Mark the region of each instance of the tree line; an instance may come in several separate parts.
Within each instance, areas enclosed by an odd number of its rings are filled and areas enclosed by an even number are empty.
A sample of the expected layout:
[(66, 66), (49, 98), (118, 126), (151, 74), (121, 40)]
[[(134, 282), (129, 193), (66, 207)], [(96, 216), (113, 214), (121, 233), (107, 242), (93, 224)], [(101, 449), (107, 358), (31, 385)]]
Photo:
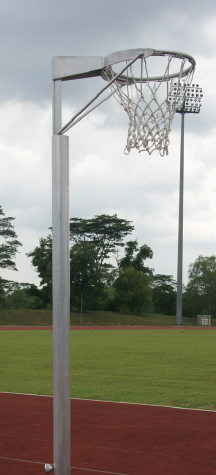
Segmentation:
[[(153, 250), (146, 244), (139, 246), (137, 240), (125, 240), (135, 230), (131, 221), (118, 218), (116, 214), (111, 216), (103, 214), (90, 219), (70, 218), (70, 283), (71, 309), (79, 311), (80, 307), (81, 294), (83, 298), (83, 310), (106, 310), (136, 313), (147, 312), (171, 315), (175, 315), (176, 307), (176, 282), (171, 275), (154, 274), (154, 269), (146, 265), (146, 260), (153, 258)], [(27, 254), (40, 279), (40, 287), (32, 284), (9, 281), (0, 277), (0, 306), (7, 308), (25, 308), (52, 309), (52, 237), (49, 235), (40, 239), (37, 247)], [(183, 292), (183, 315), (194, 317), (198, 314), (208, 313), (214, 316), (216, 305), (215, 289), (216, 285), (216, 256), (206, 257), (200, 256), (189, 268), (189, 281)], [(0, 206), (0, 267), (17, 270), (14, 259), (21, 245), (14, 230), (13, 222), (14, 218), (5, 216)]]

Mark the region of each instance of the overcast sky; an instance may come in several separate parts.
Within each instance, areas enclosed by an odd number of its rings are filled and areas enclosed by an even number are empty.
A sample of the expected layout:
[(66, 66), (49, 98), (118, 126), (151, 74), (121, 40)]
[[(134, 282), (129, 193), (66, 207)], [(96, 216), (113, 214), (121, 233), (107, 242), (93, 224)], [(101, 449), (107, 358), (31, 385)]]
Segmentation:
[[(52, 80), (51, 69), (53, 56), (103, 56), (116, 51), (135, 48), (149, 48), (184, 52), (194, 57), (197, 63), (194, 81), (204, 88), (201, 114), (188, 114), (185, 119), (185, 186), (184, 209), (184, 282), (187, 283), (188, 265), (201, 254), (207, 256), (216, 254), (216, 92), (215, 84), (216, 72), (216, 2), (212, 0), (163, 1), (151, 0), (46, 0), (6, 1), (0, 0), (0, 59), (1, 63), (0, 112), (0, 153), (1, 163), (0, 186), (0, 203), (6, 215), (15, 217), (14, 227), (23, 246), (16, 260), (18, 272), (1, 271), (2, 277), (24, 282), (40, 283), (37, 275), (26, 255), (38, 245), (40, 237), (47, 236), (51, 224), (51, 190)], [(174, 275), (176, 279), (177, 267), (178, 212), (180, 141), (180, 114), (175, 115), (170, 136), (169, 155), (163, 158), (155, 151), (150, 157), (147, 152), (139, 153), (135, 149), (127, 157), (124, 152), (127, 136), (127, 115), (112, 97), (106, 103), (75, 126), (68, 134), (70, 138), (70, 217), (91, 218), (95, 215), (117, 213), (118, 217), (133, 221), (136, 230), (129, 239), (138, 239), (139, 245), (148, 244), (154, 252), (154, 258), (146, 264), (155, 269), (155, 273)], [(82, 107), (105, 84), (100, 77), (64, 83), (63, 90), (65, 120)]]

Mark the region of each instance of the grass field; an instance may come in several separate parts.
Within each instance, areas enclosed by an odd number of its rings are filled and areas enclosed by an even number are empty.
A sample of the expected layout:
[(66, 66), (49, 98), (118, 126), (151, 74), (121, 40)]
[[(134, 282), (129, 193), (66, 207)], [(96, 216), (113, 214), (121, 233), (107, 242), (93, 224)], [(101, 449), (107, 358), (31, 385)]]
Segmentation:
[[(82, 319), (83, 325), (90, 326), (94, 325), (101, 326), (113, 325), (114, 326), (134, 325), (141, 326), (174, 326), (176, 317), (172, 316), (152, 314), (135, 315), (129, 314), (120, 314), (115, 312), (103, 311), (90, 311), (83, 313)], [(52, 325), (52, 311), (50, 310), (5, 309), (0, 309), (0, 325), (16, 325), (33, 326), (35, 325), (48, 326)], [(80, 324), (80, 313), (71, 312), (70, 319), (72, 327)], [(192, 318), (183, 317), (183, 326), (196, 326), (197, 322), (196, 319)], [(213, 320), (212, 325), (216, 325), (216, 320)]]
[[(71, 397), (103, 400), (118, 401), (208, 409), (216, 410), (216, 372), (215, 368), (216, 352), (216, 331), (178, 330), (165, 330), (138, 330), (126, 331), (122, 330), (78, 331), (71, 331)], [(20, 331), (0, 331), (0, 376), (2, 392), (16, 392), (36, 394), (52, 394), (52, 331), (18, 330)]]

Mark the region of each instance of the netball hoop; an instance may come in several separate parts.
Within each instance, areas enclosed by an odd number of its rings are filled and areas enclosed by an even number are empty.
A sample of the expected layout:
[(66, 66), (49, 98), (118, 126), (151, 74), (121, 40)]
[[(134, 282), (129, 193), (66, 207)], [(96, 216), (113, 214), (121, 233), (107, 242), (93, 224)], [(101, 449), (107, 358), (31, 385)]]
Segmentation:
[[(104, 79), (111, 82), (110, 86), (114, 96), (127, 113), (129, 121), (127, 142), (124, 153), (129, 154), (132, 148), (136, 148), (140, 151), (146, 151), (150, 154), (155, 150), (159, 151), (161, 155), (168, 154), (169, 135), (174, 114), (181, 105), (184, 100), (180, 91), (191, 83), (195, 66), (195, 61), (190, 56), (179, 53), (160, 51), (155, 51), (149, 56), (142, 52), (133, 63), (129, 64), (129, 60), (126, 60), (127, 68), (126, 75), (121, 74), (118, 78), (111, 65), (105, 67), (101, 74)], [(171, 108), (168, 100), (169, 96), (175, 80), (176, 99)], [(157, 65), (158, 58), (165, 60), (160, 62), (160, 67), (163, 68), (163, 73)], [(155, 71), (159, 71), (159, 76), (151, 76), (151, 70)], [(186, 65), (189, 61), (190, 66)], [(178, 67), (177, 71), (174, 69)], [(138, 77), (135, 75), (139, 73)]]
[[(161, 155), (168, 154), (169, 135), (174, 114), (184, 100), (181, 91), (191, 84), (195, 67), (195, 59), (186, 54), (168, 51), (162, 51), (150, 49), (134, 49), (113, 53), (105, 57), (92, 57), (88, 58), (78, 57), (55, 57), (53, 64), (53, 79), (71, 80), (86, 77), (100, 76), (109, 83), (61, 129), (56, 134), (63, 134), (99, 105), (113, 95), (127, 113), (129, 121), (127, 143), (125, 149), (126, 154), (130, 153), (132, 148), (136, 148), (139, 152), (146, 151), (150, 154), (155, 150), (159, 151)], [(90, 109), (89, 107), (108, 87), (111, 92), (107, 97)], [(175, 84), (176, 92), (176, 100), (170, 107), (169, 96)], [(121, 67), (120, 72), (114, 72), (113, 65), (118, 68), (120, 63)], [(63, 71), (64, 75), (60, 74), (59, 68)]]
[[(56, 475), (71, 475), (70, 446), (70, 297), (69, 215), (69, 137), (64, 134), (79, 121), (106, 100), (113, 95), (128, 114), (129, 122), (128, 135), (125, 153), (129, 153), (133, 147), (141, 151), (147, 150), (150, 155), (156, 149), (163, 155), (168, 152), (170, 127), (175, 111), (179, 109), (184, 98), (178, 92), (181, 85), (190, 85), (195, 67), (195, 60), (190, 56), (180, 53), (161, 51), (150, 49), (133, 49), (110, 54), (104, 57), (54, 57), (52, 74), (53, 84), (53, 127), (52, 150), (52, 284), (53, 306), (53, 412), (54, 464), (46, 464), (45, 471), (49, 474), (53, 469)], [(106, 81), (106, 85), (78, 112), (62, 127), (62, 83), (65, 81), (100, 76)], [(177, 88), (176, 100), (170, 105), (168, 99), (174, 80)], [(109, 88), (109, 94), (104, 98), (103, 94)], [(103, 98), (96, 102), (101, 95)], [(113, 72), (116, 68), (121, 70)]]

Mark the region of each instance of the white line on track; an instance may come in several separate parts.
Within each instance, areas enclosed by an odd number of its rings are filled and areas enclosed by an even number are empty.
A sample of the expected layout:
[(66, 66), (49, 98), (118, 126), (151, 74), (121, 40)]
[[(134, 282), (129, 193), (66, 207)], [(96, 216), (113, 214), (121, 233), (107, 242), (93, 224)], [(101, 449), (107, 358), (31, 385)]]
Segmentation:
[(21, 462), (30, 463), (44, 465), (43, 462), (30, 461), (28, 460), (17, 459), (6, 457), (1, 457), (0, 455), (0, 459), (5, 460), (17, 461)]
[[(142, 403), (138, 403), (119, 401), (118, 401), (96, 400), (98, 399), (94, 400), (82, 398), (71, 398), (71, 400), (93, 402), (104, 403), (119, 404), (130, 405), (145, 406), (159, 408), (164, 408), (177, 409), (190, 411), (211, 412), (215, 413), (216, 411), (214, 410), (203, 409), (195, 408), (188, 408), (172, 406), (155, 405)], [(41, 397), (47, 397), (51, 398), (54, 396), (50, 395), (39, 395), (35, 394), (19, 393), (6, 392), (0, 391), (0, 394), (9, 394), (26, 396)]]
[[(99, 473), (107, 474), (112, 475), (130, 475), (117, 472), (112, 472), (100, 470), (94, 469), (90, 469), (78, 467), (71, 467), (71, 469), (83, 471)], [(41, 462), (31, 461), (27, 460), (17, 459), (6, 457), (0, 457), (0, 459), (5, 460), (7, 460), (19, 462), (36, 464), (45, 465), (45, 463)]]
[(81, 468), (75, 467), (71, 467), (71, 469), (73, 469), (85, 471), (99, 473), (105, 474), (116, 475), (128, 475), (130, 474), (125, 474), (117, 472), (110, 472), (101, 470), (91, 469)]

